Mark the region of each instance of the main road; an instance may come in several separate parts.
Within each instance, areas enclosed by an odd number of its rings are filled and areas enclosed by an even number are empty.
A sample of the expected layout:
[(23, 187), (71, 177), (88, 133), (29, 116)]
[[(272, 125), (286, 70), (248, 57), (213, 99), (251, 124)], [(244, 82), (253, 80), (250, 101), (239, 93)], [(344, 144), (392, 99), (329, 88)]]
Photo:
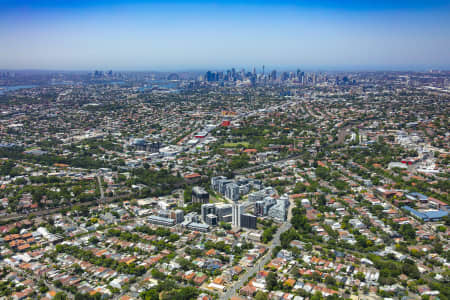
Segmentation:
[(227, 300), (234, 296), (238, 294), (238, 291), (244, 284), (247, 281), (252, 277), (259, 271), (263, 270), (264, 266), (269, 262), (272, 256), (273, 249), (281, 244), (280, 239), (280, 235), (291, 227), (291, 223), (285, 222), (277, 231), (269, 248), (265, 255), (251, 268), (236, 282), (231, 286), (218, 298), (221, 300)]
[(287, 222), (284, 222), (278, 229), (274, 236), (273, 240), (268, 249), (265, 255), (251, 268), (236, 282), (225, 291), (219, 298), (221, 300), (227, 300), (234, 296), (238, 294), (238, 291), (244, 284), (247, 281), (252, 277), (258, 272), (262, 270), (266, 264), (270, 261), (274, 248), (281, 245), (280, 237), (282, 233), (290, 229), (291, 225), (290, 221), (292, 217), (292, 209), (295, 203), (291, 198), (290, 201)]
[(102, 183), (101, 176), (99, 175), (95, 176), (97, 177), (97, 180), (99, 185), (100, 197), (99, 201), (103, 201), (104, 199), (104, 191)]

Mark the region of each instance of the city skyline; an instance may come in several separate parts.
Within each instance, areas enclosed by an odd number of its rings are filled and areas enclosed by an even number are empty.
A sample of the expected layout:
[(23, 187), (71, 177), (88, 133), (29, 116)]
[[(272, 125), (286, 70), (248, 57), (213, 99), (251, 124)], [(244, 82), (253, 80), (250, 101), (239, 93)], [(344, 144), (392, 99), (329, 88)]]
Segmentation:
[(269, 69), (285, 70), (299, 68), (315, 71), (340, 70), (410, 70), (445, 69), (450, 67), (450, 55), (448, 51), (450, 44), (450, 5), (444, 1), (435, 0), (424, 3), (417, 1), (376, 1), (343, 1), (338, 4), (328, 1), (313, 3), (306, 1), (285, 1), (279, 4), (272, 1), (216, 1), (213, 5), (203, 1), (176, 1), (169, 4), (157, 1), (97, 1), (95, 5), (85, 1), (3, 1), (0, 16), (0, 42), (3, 46), (0, 50), (0, 69), (81, 70), (107, 69), (137, 71), (223, 70), (233, 67), (250, 69), (264, 65)]

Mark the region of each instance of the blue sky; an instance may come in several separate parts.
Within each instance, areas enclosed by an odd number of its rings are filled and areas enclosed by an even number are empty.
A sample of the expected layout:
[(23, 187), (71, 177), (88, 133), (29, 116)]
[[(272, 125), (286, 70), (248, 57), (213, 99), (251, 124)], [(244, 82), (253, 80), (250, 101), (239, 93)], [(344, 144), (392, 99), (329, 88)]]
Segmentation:
[(66, 0), (50, 1), (0, 0), (0, 69), (29, 69), (90, 70), (94, 69), (141, 70), (221, 69), (231, 67), (259, 67), (264, 64), (269, 68), (298, 68), (316, 70), (338, 69), (349, 70), (375, 69), (396, 70), (437, 68), (450, 69), (450, 2), (437, 0), (419, 1), (355, 1), (351, 0), (331, 1), (126, 1), (117, 0), (77, 1)]

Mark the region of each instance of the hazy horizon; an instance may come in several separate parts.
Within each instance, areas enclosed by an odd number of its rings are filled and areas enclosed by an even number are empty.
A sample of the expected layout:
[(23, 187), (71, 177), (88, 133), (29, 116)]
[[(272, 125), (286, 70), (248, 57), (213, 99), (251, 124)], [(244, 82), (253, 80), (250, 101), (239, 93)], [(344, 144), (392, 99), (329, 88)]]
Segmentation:
[[(22, 68), (21, 69), (5, 68), (0, 68), (0, 72), (62, 72), (87, 73), (97, 71), (108, 71), (119, 72), (154, 73), (184, 73), (200, 73), (210, 71), (217, 72), (230, 70), (233, 68), (237, 71), (241, 71), (243, 68), (246, 71), (252, 72), (254, 66), (231, 66), (217, 67), (214, 66), (201, 68), (170, 68), (148, 69), (144, 68), (140, 69), (121, 69), (107, 68), (75, 69), (77, 68), (69, 69)], [(433, 71), (450, 72), (450, 66), (446, 67), (434, 66), (417, 66), (411, 67), (403, 66), (398, 68), (391, 66), (361, 66), (353, 67), (349, 66), (345, 67), (326, 67), (316, 68), (299, 65), (297, 66), (282, 66), (278, 67), (272, 66), (265, 66), (265, 73), (275, 70), (280, 72), (287, 71), (295, 71), (299, 69), (305, 72), (316, 72), (320, 73), (347, 72), (417, 72), (419, 73)], [(255, 66), (257, 74), (262, 72), (262, 66)]]
[(50, 1), (0, 0), (0, 69), (19, 70), (76, 71), (104, 70), (129, 71), (184, 71), (223, 70), (233, 67), (260, 70), (263, 64), (267, 69), (290, 70), (298, 68), (314, 71), (425, 71), (431, 69), (450, 69), (450, 2), (437, 0), (423, 1), (338, 1), (283, 1), (216, 1), (212, 4), (205, 1), (174, 1), (169, 4), (162, 1), (141, 1), (103, 0), (92, 3), (84, 0), (74, 1)]

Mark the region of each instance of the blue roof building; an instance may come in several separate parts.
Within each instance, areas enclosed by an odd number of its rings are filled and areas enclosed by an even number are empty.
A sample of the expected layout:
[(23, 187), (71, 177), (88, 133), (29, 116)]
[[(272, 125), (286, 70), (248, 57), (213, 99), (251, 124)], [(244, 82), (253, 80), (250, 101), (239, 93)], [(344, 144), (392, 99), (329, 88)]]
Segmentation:
[(406, 197), (411, 200), (417, 201), (417, 200), (421, 202), (427, 202), (429, 197), (421, 193), (417, 192), (412, 192), (408, 194), (407, 193)]
[(436, 211), (431, 211), (421, 212), (414, 209), (408, 206), (404, 206), (401, 208), (409, 212), (415, 217), (426, 222), (431, 221), (439, 221), (444, 217), (448, 215), (447, 211), (440, 210)]

